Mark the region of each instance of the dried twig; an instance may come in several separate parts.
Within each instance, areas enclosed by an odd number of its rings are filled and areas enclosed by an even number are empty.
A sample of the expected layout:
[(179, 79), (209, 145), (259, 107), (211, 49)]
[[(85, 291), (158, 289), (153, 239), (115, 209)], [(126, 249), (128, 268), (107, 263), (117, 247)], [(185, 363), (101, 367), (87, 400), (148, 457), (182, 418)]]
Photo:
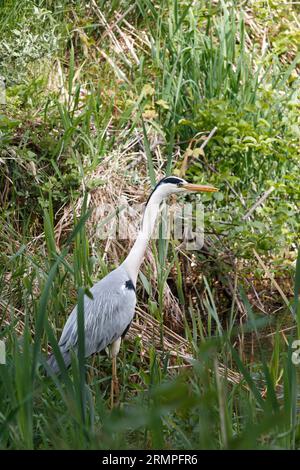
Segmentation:
[(256, 209), (264, 203), (264, 202), (273, 191), (275, 189), (272, 185), (255, 203), (247, 212), (242, 218), (242, 220), (246, 220), (250, 218), (250, 217)]

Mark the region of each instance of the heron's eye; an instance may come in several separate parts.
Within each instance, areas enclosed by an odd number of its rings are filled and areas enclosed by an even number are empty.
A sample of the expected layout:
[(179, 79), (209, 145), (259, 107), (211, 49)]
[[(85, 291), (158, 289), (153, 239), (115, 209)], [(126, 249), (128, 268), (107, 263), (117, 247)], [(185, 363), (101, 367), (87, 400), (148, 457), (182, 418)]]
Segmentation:
[(180, 182), (176, 184), (178, 185), (176, 186), (181, 187), (183, 184), (183, 182)]

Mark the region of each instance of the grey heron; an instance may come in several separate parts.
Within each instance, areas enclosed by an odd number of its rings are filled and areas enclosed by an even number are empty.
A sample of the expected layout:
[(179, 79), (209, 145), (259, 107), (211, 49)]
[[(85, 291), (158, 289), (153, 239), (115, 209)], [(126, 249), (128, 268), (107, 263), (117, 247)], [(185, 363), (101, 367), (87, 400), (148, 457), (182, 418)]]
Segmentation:
[[(218, 190), (211, 186), (191, 184), (181, 178), (170, 176), (162, 179), (155, 187), (149, 197), (145, 208), (140, 230), (135, 242), (123, 263), (94, 285), (90, 290), (93, 298), (84, 296), (84, 317), (85, 353), (86, 357), (101, 351), (109, 346), (112, 360), (111, 403), (113, 407), (115, 393), (118, 391), (118, 385), (116, 359), (119, 351), (122, 338), (129, 328), (134, 316), (136, 301), (136, 283), (141, 264), (150, 238), (153, 232), (160, 205), (165, 198), (174, 193), (193, 192), (213, 192)], [(77, 323), (77, 305), (68, 317), (58, 344), (66, 366), (71, 364), (71, 350), (76, 352), (78, 340)], [(53, 354), (47, 362), (54, 373), (59, 373), (59, 367)]]

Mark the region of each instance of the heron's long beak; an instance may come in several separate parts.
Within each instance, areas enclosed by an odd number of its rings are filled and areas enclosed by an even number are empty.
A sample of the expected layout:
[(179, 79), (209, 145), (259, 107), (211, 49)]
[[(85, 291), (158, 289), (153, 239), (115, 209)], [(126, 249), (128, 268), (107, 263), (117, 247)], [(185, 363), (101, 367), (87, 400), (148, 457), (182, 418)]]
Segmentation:
[(214, 192), (218, 191), (218, 189), (212, 186), (200, 185), (199, 185), (187, 183), (181, 185), (183, 186), (182, 187), (188, 191), (197, 192)]

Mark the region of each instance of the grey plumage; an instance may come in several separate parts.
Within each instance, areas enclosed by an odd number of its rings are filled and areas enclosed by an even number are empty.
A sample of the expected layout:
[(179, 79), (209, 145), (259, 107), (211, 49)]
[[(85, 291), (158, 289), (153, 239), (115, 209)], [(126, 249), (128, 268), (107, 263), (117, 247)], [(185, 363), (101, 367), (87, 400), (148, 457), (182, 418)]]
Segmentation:
[[(128, 255), (121, 266), (110, 273), (103, 279), (95, 284), (91, 290), (94, 299), (85, 296), (84, 301), (85, 343), (85, 353), (87, 357), (94, 353), (99, 352), (111, 344), (112, 368), (112, 375), (111, 402), (113, 407), (114, 393), (118, 388), (118, 383), (116, 369), (116, 357), (120, 348), (121, 338), (133, 319), (136, 301), (135, 286), (139, 270), (150, 238), (153, 231), (160, 204), (169, 195), (188, 191), (193, 192), (213, 192), (218, 189), (210, 186), (190, 184), (181, 178), (170, 176), (162, 179), (153, 190), (147, 202), (140, 231)], [(70, 365), (70, 352), (77, 349), (78, 334), (77, 329), (77, 307), (75, 307), (68, 319), (62, 333), (59, 344), (66, 366)], [(51, 356), (47, 362), (50, 367), (55, 373), (59, 372), (59, 368), (55, 358)]]
[[(136, 302), (136, 298), (134, 286), (124, 266), (121, 265), (93, 286), (90, 290), (93, 296), (93, 300), (86, 296), (84, 298), (85, 347), (85, 355), (87, 357), (94, 353), (101, 351), (121, 337), (130, 324), (133, 318)], [(78, 334), (77, 329), (77, 307), (76, 305), (68, 318), (59, 341), (59, 346), (65, 362), (66, 366), (70, 366), (70, 350), (76, 351), (77, 347)], [(59, 372), (59, 367), (53, 354), (47, 362), (55, 374)]]

